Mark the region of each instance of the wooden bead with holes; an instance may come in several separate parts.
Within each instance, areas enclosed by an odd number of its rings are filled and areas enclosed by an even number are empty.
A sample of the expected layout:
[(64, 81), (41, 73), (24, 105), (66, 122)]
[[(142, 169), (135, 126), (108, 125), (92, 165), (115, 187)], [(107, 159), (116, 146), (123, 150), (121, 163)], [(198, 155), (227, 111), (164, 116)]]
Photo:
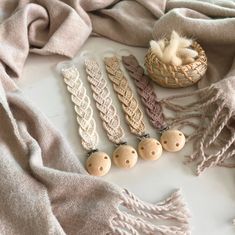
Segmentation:
[(102, 176), (106, 175), (109, 171), (111, 167), (111, 160), (109, 156), (106, 153), (102, 152), (93, 152), (88, 158), (86, 162), (86, 168), (89, 174), (95, 176)]
[(132, 147), (128, 145), (119, 145), (121, 146), (117, 147), (113, 153), (113, 157), (112, 158), (114, 163), (117, 167), (124, 168), (130, 168), (134, 167), (137, 162), (138, 156), (136, 150)]
[(179, 151), (184, 147), (185, 143), (185, 137), (183, 133), (181, 131), (177, 130), (168, 130), (164, 132), (163, 132), (161, 136), (160, 141), (162, 145), (162, 146), (166, 151), (171, 152), (175, 152)]
[(141, 158), (143, 158), (145, 160), (156, 160), (160, 158), (162, 154), (162, 147), (159, 141), (153, 138), (144, 138), (146, 139), (142, 139), (138, 145), (138, 152)]

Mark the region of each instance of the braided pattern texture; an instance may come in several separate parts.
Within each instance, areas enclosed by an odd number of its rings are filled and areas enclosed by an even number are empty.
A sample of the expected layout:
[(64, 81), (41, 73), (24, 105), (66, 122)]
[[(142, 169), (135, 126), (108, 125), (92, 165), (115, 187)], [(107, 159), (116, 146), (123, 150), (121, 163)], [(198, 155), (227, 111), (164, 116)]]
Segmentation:
[(88, 81), (90, 82), (91, 88), (93, 92), (93, 97), (96, 103), (96, 106), (100, 114), (101, 120), (102, 118), (103, 126), (104, 128), (110, 141), (116, 144), (119, 144), (123, 142), (124, 132), (123, 128), (120, 125), (120, 119), (118, 115), (117, 116), (117, 111), (113, 104), (109, 89), (108, 89), (106, 80), (103, 77), (99, 64), (93, 59), (86, 59), (85, 61), (86, 71), (88, 76), (87, 77)]
[(64, 78), (64, 81), (67, 86), (67, 90), (69, 91), (71, 95), (71, 99), (74, 104), (74, 109), (77, 115), (76, 119), (79, 126), (79, 134), (82, 140), (82, 145), (85, 149), (89, 151), (95, 149), (97, 145), (98, 141), (98, 135), (96, 131), (96, 125), (95, 121), (93, 117), (93, 111), (90, 104), (90, 100), (86, 93), (86, 90), (81, 80), (80, 79), (79, 72), (75, 66), (71, 66), (71, 67), (64, 69), (62, 69), (62, 73)]
[(166, 128), (167, 126), (166, 122), (165, 122), (163, 113), (161, 103), (157, 101), (157, 97), (155, 92), (147, 75), (145, 75), (143, 67), (140, 66), (135, 56), (131, 55), (127, 56), (122, 56), (122, 60), (123, 64), (131, 78), (133, 78), (137, 87), (138, 94), (140, 95), (143, 105), (145, 106), (146, 112), (153, 127), (160, 131)]
[(138, 102), (135, 98), (126, 78), (124, 75), (122, 70), (121, 70), (119, 61), (117, 57), (113, 56), (114, 57), (105, 57), (104, 61), (106, 68), (107, 73), (109, 78), (113, 84), (114, 89), (117, 94), (118, 98), (122, 105), (122, 108), (125, 113), (125, 117), (128, 124), (131, 132), (136, 135), (141, 136), (145, 134), (145, 126), (143, 120), (143, 112), (140, 110)]

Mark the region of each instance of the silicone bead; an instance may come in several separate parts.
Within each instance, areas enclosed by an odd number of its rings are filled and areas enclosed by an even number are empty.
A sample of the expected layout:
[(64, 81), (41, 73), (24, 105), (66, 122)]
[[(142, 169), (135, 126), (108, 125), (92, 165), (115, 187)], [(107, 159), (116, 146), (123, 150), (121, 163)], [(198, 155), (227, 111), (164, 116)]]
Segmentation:
[(111, 167), (111, 160), (109, 156), (106, 153), (102, 152), (93, 152), (88, 158), (86, 162), (86, 168), (89, 174), (93, 175), (94, 176), (102, 176), (106, 175), (109, 171)]
[(162, 154), (162, 147), (159, 141), (153, 138), (146, 138), (141, 140), (138, 146), (138, 152), (141, 158), (143, 158), (145, 160), (156, 160), (160, 158)]
[(166, 151), (171, 152), (176, 152), (180, 150), (184, 147), (185, 143), (185, 137), (183, 133), (181, 131), (177, 130), (168, 130), (164, 132), (163, 132), (161, 136), (160, 141), (162, 145), (162, 146)]
[(134, 166), (137, 162), (138, 156), (136, 150), (132, 147), (128, 145), (120, 145), (118, 148), (117, 147), (113, 153), (113, 161), (116, 166), (122, 168), (130, 168), (134, 167)]

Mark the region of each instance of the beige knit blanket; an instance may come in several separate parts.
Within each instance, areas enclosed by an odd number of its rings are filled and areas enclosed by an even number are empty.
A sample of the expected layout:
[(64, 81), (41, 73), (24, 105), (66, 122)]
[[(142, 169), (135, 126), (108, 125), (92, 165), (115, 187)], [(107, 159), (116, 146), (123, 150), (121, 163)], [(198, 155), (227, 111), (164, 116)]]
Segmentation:
[[(182, 97), (175, 97), (163, 100), (166, 107), (175, 111), (178, 115), (175, 122), (189, 124), (193, 113), (203, 119), (192, 138), (195, 142), (195, 150), (190, 159), (196, 161), (198, 174), (208, 167), (217, 165), (233, 167), (233, 158), (235, 154), (235, 117), (235, 63), (234, 59), (235, 45), (235, 3), (231, 1), (197, 1), (171, 0), (167, 1), (145, 0), (128, 1), (106, 0), (23, 0), (17, 1), (1, 0), (0, 5), (2, 21), (0, 25), (0, 183), (0, 234), (6, 235), (87, 234), (153, 234), (178, 235), (189, 234), (188, 215), (178, 191), (164, 201), (155, 205), (145, 203), (126, 190), (87, 175), (77, 159), (66, 142), (43, 115), (27, 101), (15, 83), (15, 79), (21, 77), (22, 69), (29, 52), (45, 55), (58, 54), (73, 57), (92, 32), (126, 44), (146, 47), (152, 37), (158, 38), (169, 34), (173, 29), (187, 36), (197, 39), (205, 49), (208, 56), (209, 65), (206, 77), (199, 83), (199, 87), (207, 87), (195, 93), (201, 98), (193, 104), (184, 106), (176, 103)], [(209, 147), (214, 147), (214, 152), (208, 152)], [(118, 205), (126, 207), (125, 213)], [(149, 222), (150, 218), (158, 223)]]

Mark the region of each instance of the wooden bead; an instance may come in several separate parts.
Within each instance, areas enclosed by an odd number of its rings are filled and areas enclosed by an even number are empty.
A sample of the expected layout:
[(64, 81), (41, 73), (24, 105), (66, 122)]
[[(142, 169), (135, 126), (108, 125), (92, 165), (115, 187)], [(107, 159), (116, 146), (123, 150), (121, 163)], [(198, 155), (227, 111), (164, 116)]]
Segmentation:
[(160, 141), (162, 145), (162, 146), (166, 151), (171, 152), (176, 152), (180, 150), (184, 147), (185, 143), (185, 137), (183, 133), (181, 131), (177, 130), (168, 130), (164, 132), (163, 132), (161, 136)]
[(156, 160), (160, 158), (162, 153), (162, 147), (159, 141), (153, 138), (146, 138), (142, 140), (141, 140), (138, 146), (138, 152), (140, 156), (141, 157), (146, 160)]
[(102, 176), (106, 175), (109, 171), (111, 167), (111, 160), (109, 156), (106, 153), (102, 152), (93, 152), (88, 158), (86, 162), (86, 168), (89, 174), (93, 175), (94, 176)]
[(138, 156), (136, 150), (132, 147), (128, 145), (120, 145), (118, 148), (117, 147), (113, 153), (113, 161), (117, 167), (124, 168), (132, 168), (137, 162)]

